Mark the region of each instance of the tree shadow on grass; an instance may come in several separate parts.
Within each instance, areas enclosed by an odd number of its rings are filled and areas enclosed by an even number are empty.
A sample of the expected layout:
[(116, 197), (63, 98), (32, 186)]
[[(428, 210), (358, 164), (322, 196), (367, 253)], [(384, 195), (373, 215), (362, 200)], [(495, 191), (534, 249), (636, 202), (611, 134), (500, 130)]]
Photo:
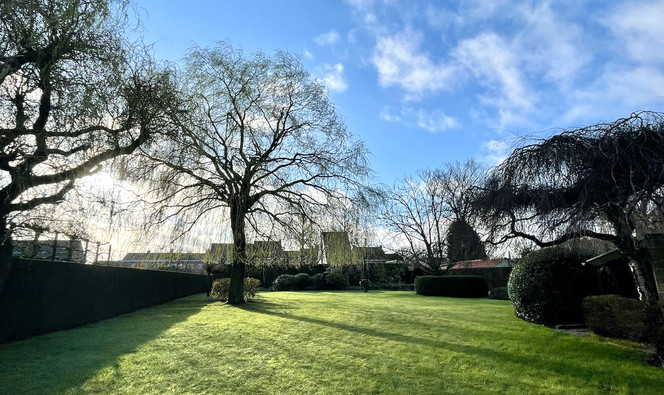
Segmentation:
[[(515, 368), (522, 366), (539, 370), (544, 375), (552, 374), (576, 377), (586, 381), (601, 375), (611, 379), (614, 371), (606, 372), (598, 372), (588, 366), (584, 361), (588, 356), (578, 352), (566, 353), (562, 355), (545, 353), (520, 354), (498, 349), (466, 344), (458, 344), (406, 334), (392, 332), (310, 317), (293, 314), (296, 310), (283, 312), (282, 304), (269, 302), (260, 302), (239, 306), (238, 307), (249, 312), (270, 315), (283, 319), (292, 320), (310, 324), (319, 325), (396, 342), (434, 348), (442, 352), (454, 352), (472, 356), (479, 361), (485, 361), (490, 366), (502, 366), (508, 363)], [(640, 375), (624, 372), (622, 377), (627, 381), (637, 382), (645, 388), (660, 388), (663, 382), (661, 374)], [(596, 344), (597, 355), (589, 358), (601, 358), (601, 354), (605, 346)], [(557, 353), (553, 349), (551, 353)]]
[(159, 337), (170, 328), (196, 314), (211, 301), (202, 294), (178, 299), (164, 304), (147, 308), (78, 328), (51, 333), (16, 342), (0, 345), (0, 393), (63, 393), (68, 391), (81, 392), (81, 386), (103, 368), (117, 361), (124, 355), (134, 353), (144, 344)]

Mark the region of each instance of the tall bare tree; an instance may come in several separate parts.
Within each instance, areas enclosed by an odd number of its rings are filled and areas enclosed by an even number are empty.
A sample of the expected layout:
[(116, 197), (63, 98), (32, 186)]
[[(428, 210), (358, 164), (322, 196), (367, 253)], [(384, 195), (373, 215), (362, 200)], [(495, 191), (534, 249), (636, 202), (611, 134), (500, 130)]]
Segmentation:
[(642, 241), (644, 230), (662, 227), (651, 221), (661, 221), (664, 205), (664, 113), (638, 112), (627, 118), (562, 132), (549, 138), (539, 140), (516, 149), (504, 162), (495, 169), (476, 203), (483, 211), (484, 218), (492, 227), (492, 235), (495, 242), (502, 242), (515, 238), (526, 238), (541, 247), (556, 245), (571, 239), (586, 237), (609, 241), (619, 248), (628, 259), (634, 275), (634, 280), (642, 299), (646, 301), (656, 301), (658, 297), (649, 254)]
[[(441, 194), (438, 181), (437, 171), (426, 170), (418, 173), (417, 178), (407, 177), (397, 183), (387, 192), (386, 200), (381, 216), (386, 225), (398, 234), (404, 237), (407, 243), (407, 254), (414, 265), (418, 266), (427, 272), (438, 275), (442, 263), (445, 261), (445, 240), (446, 230), (450, 220), (449, 213)], [(425, 265), (419, 263), (424, 261)]]
[(158, 203), (162, 203), (162, 219), (189, 215), (190, 224), (197, 222), (210, 210), (228, 208), (234, 247), (231, 270), (231, 282), (228, 302), (232, 304), (244, 303), (242, 286), (247, 258), (247, 225), (255, 227), (258, 218), (269, 218), (273, 224), (287, 225), (287, 219), (293, 215), (306, 215), (309, 206), (321, 207), (336, 199), (345, 199), (350, 190), (369, 173), (364, 145), (354, 139), (336, 113), (324, 87), (303, 70), (299, 60), (289, 53), (278, 52), (271, 58), (261, 53), (247, 57), (223, 42), (214, 48), (192, 48), (186, 60), (185, 87), (190, 94), (190, 109), (180, 117), (181, 135), (163, 144), (159, 150), (146, 151), (146, 155), (157, 164), (155, 184), (163, 197)]
[(99, 171), (103, 162), (120, 155), (128, 154), (151, 139), (155, 133), (167, 130), (168, 120), (165, 109), (171, 107), (175, 100), (169, 72), (156, 66), (140, 47), (128, 43), (123, 34), (126, 2), (122, 1), (90, 0), (2, 0), (0, 7), (0, 290), (11, 267), (11, 231), (20, 226), (23, 213), (43, 205), (59, 203), (75, 186), (77, 179)]

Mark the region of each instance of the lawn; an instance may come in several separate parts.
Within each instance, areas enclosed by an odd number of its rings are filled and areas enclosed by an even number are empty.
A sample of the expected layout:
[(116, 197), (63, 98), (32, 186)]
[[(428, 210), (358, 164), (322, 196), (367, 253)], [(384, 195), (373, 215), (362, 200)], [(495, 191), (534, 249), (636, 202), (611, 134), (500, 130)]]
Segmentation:
[(347, 394), (374, 393), (404, 394), (475, 393), (660, 393), (664, 387), (664, 369), (647, 366), (644, 355), (637, 350), (596, 337), (581, 338), (516, 319), (508, 302), (485, 299), (460, 299), (418, 296), (411, 292), (348, 292), (261, 293), (258, 302), (236, 307), (208, 300), (204, 295), (196, 295), (73, 330), (59, 332), (0, 346), (0, 393), (129, 393), (133, 394), (200, 393), (222, 394), (231, 393), (324, 393)]

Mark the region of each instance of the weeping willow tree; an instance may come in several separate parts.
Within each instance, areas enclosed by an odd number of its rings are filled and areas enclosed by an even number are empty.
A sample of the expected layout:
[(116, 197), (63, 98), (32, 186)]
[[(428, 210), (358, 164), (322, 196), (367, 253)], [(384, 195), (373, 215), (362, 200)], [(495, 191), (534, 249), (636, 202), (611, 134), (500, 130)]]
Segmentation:
[(105, 161), (134, 151), (160, 133), (169, 130), (170, 118), (168, 114), (177, 105), (170, 72), (156, 65), (141, 48), (128, 42), (124, 35), (126, 1), (99, 0), (3, 0), (0, 4), (0, 290), (11, 268), (12, 234), (18, 229), (24, 228), (35, 216), (30, 214), (33, 210), (61, 202), (76, 186), (79, 178), (98, 172)]
[(664, 198), (664, 114), (653, 112), (639, 112), (620, 120), (566, 131), (518, 148), (494, 170), (481, 195), (474, 203), (482, 210), (483, 218), (491, 227), (493, 240), (500, 242), (515, 238), (525, 238), (540, 247), (557, 245), (572, 239), (587, 237), (611, 242), (628, 258), (637, 288), (643, 300), (650, 302), (658, 300), (658, 295), (649, 254), (642, 241), (645, 232), (661, 229)]
[[(190, 106), (179, 117), (180, 134), (145, 153), (155, 167), (146, 166), (160, 199), (154, 202), (160, 206), (158, 222), (184, 217), (188, 226), (205, 221), (207, 213), (217, 210), (227, 210), (233, 239), (233, 250), (231, 262), (231, 279), (228, 304), (243, 304), (243, 280), (247, 260), (247, 231), (272, 233), (268, 228), (274, 226), (290, 226), (293, 216), (307, 216), (312, 207), (321, 208), (336, 200), (347, 199), (369, 173), (364, 145), (353, 138), (329, 101), (325, 87), (309, 75), (295, 56), (279, 51), (272, 58), (260, 53), (247, 57), (225, 43), (213, 48), (193, 48), (186, 59), (183, 88), (188, 94)], [(210, 223), (206, 226), (222, 226)]]

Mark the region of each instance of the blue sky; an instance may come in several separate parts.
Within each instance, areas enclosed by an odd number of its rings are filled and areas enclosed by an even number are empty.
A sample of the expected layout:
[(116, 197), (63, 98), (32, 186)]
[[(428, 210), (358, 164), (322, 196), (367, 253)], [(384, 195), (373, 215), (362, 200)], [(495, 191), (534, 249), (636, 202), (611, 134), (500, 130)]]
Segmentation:
[(505, 155), (509, 140), (514, 136), (616, 120), (638, 110), (664, 111), (664, 1), (571, 1), (531, 2), (468, 0), (459, 1), (353, 0), (342, 1), (288, 0), (279, 1), (137, 0), (137, 10), (143, 24), (142, 35), (146, 43), (153, 43), (155, 58), (179, 62), (191, 45), (211, 46), (222, 39), (250, 54), (258, 50), (271, 54), (278, 49), (299, 54), (307, 71), (327, 84), (332, 99), (350, 131), (364, 141), (371, 153), (371, 164), (381, 182), (389, 183), (422, 169), (474, 158), (493, 166)]

